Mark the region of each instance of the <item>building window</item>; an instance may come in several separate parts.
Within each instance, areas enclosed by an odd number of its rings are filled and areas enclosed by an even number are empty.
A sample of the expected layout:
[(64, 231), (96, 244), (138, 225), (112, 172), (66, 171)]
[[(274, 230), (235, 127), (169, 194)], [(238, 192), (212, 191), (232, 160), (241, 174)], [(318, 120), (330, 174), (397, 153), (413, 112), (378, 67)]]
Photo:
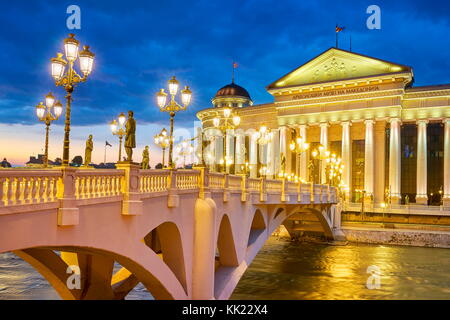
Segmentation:
[(444, 158), (444, 127), (442, 123), (429, 123), (427, 127), (427, 185), (428, 201), (429, 205), (439, 205), (441, 204), (443, 188), (443, 172)]
[(417, 128), (416, 124), (405, 124), (401, 126), (401, 178), (401, 204), (415, 202), (416, 191), (417, 187)]
[(358, 192), (357, 190), (364, 190), (364, 171), (365, 149), (365, 140), (353, 140), (352, 143), (352, 185), (351, 183), (352, 189), (352, 202), (361, 202), (363, 196), (362, 192)]

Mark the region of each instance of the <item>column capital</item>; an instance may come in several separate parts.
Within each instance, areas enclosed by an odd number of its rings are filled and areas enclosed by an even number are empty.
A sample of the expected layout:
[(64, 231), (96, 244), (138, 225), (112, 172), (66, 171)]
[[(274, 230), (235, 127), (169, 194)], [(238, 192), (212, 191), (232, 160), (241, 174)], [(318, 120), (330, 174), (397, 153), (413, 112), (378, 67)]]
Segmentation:
[(352, 125), (352, 121), (348, 120), (344, 121), (341, 121), (341, 126), (350, 126)]
[(304, 128), (305, 129), (309, 127), (308, 124), (299, 124), (298, 127), (300, 128)]
[(370, 124), (372, 124), (372, 126), (375, 122), (375, 120), (371, 119), (367, 119), (365, 120), (364, 121), (365, 125)]
[(323, 122), (319, 123), (319, 125), (321, 128), (325, 127), (329, 127), (329, 123), (327, 122)]
[(418, 119), (416, 122), (416, 124), (428, 124), (429, 122), (429, 120), (427, 119)]
[(441, 121), (445, 124), (450, 125), (450, 118), (445, 118)]
[(389, 121), (389, 123), (401, 123), (401, 119), (399, 118), (391, 118), (387, 121)]

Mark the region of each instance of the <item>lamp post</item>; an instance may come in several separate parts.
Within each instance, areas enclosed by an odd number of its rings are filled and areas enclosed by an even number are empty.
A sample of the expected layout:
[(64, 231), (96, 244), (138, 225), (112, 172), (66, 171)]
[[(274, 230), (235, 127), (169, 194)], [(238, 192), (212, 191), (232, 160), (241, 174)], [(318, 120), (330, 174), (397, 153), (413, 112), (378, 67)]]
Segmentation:
[[(45, 146), (44, 161), (43, 165), (46, 169), (48, 166), (48, 146), (50, 123), (58, 119), (62, 113), (62, 108), (63, 110), (62, 104), (57, 100), (55, 104), (55, 99), (51, 92), (45, 98), (45, 106), (42, 101), (36, 107), (36, 112), (38, 119), (46, 124)], [(53, 113), (51, 112), (53, 108)]]
[[(305, 139), (301, 138), (303, 137), (298, 137), (294, 141), (290, 143), (290, 150), (297, 155), (297, 159), (299, 158), (302, 153), (306, 152), (309, 148), (309, 143), (306, 143)], [(297, 172), (297, 175), (299, 175), (299, 172)]]
[(174, 76), (168, 81), (169, 93), (171, 96), (170, 102), (166, 105), (167, 95), (162, 88), (157, 94), (157, 102), (161, 112), (168, 112), (170, 115), (170, 125), (169, 148), (169, 168), (174, 168), (173, 157), (173, 143), (174, 139), (173, 135), (174, 119), (176, 113), (180, 111), (186, 110), (187, 106), (190, 104), (191, 100), (192, 93), (187, 85), (185, 89), (181, 90), (181, 99), (182, 105), (181, 105), (175, 101), (175, 97), (178, 91), (179, 83)]
[(164, 169), (165, 165), (165, 151), (167, 147), (168, 147), (170, 143), (169, 138), (167, 135), (167, 130), (164, 128), (163, 128), (160, 133), (154, 136), (154, 140), (155, 144), (162, 148), (162, 166)]
[[(257, 132), (256, 131), (255, 135), (257, 139), (257, 144), (261, 146), (262, 147), (266, 146), (268, 143), (272, 141), (273, 137), (273, 133), (268, 130), (266, 126), (261, 126)], [(259, 170), (260, 176), (263, 172), (265, 176), (267, 173), (267, 167), (264, 166), (264, 170)], [(284, 164), (281, 169), (284, 174), (285, 168), (285, 164)], [(261, 159), (261, 152), (259, 152), (259, 155)]]
[(322, 171), (325, 171), (325, 175), (326, 173), (326, 168), (327, 167), (323, 168), (323, 160), (327, 160), (330, 156), (330, 151), (326, 150), (324, 146), (320, 145), (319, 144), (318, 151), (313, 149), (312, 154), (313, 158), (319, 160), (319, 182), (321, 185), (322, 181)]
[(187, 167), (186, 166), (186, 157), (191, 155), (192, 154), (194, 150), (193, 146), (186, 141), (184, 141), (179, 145), (177, 146), (176, 151), (179, 155), (183, 157), (183, 168)]
[(122, 112), (118, 117), (118, 121), (114, 120), (110, 123), (110, 128), (112, 132), (112, 134), (118, 136), (119, 138), (119, 155), (118, 160), (120, 163), (121, 159), (122, 141), (124, 135), (125, 136), (126, 135), (126, 131), (124, 126), (126, 121), (126, 117), (124, 113)]
[[(51, 74), (55, 81), (56, 86), (63, 86), (67, 92), (66, 99), (66, 112), (65, 127), (64, 144), (62, 165), (68, 167), (69, 163), (70, 125), (72, 93), (76, 84), (86, 81), (93, 68), (94, 57), (95, 55), (89, 51), (89, 46), (84, 46), (82, 51), (79, 53), (79, 41), (74, 38), (74, 34), (71, 33), (64, 41), (65, 57), (67, 60), (64, 59), (62, 53), (58, 53), (56, 57), (51, 59)], [(83, 74), (81, 77), (74, 69), (74, 63), (78, 58), (80, 65), (80, 69)], [(69, 68), (66, 70), (67, 63)]]
[(220, 164), (223, 164), (224, 172), (226, 172), (228, 165), (232, 164), (233, 160), (227, 158), (227, 150), (226, 146), (227, 138), (227, 131), (236, 128), (240, 123), (240, 117), (236, 114), (233, 115), (232, 109), (225, 107), (223, 110), (223, 117), (215, 117), (213, 120), (213, 125), (217, 128), (222, 132), (224, 138), (223, 142), (224, 150), (224, 157), (220, 160)]

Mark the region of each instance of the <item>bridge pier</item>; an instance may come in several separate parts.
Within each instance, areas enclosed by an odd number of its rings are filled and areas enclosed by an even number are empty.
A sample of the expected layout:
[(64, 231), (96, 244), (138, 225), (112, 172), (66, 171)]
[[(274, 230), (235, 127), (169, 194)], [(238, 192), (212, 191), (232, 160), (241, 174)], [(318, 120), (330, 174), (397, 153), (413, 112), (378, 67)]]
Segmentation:
[(192, 274), (192, 299), (201, 300), (210, 300), (214, 299), (214, 284), (215, 262), (215, 223), (216, 207), (214, 201), (209, 198), (205, 199), (197, 199), (195, 206), (194, 239), (193, 271)]

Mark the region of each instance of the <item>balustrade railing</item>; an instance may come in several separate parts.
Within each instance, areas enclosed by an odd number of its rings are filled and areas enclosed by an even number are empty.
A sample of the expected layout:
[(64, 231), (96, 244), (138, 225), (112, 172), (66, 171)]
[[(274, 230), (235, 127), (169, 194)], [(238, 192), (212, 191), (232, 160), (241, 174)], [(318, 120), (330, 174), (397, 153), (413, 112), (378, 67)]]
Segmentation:
[(230, 175), (228, 177), (228, 188), (231, 190), (241, 190), (242, 188), (242, 176)]
[(123, 180), (125, 176), (124, 171), (112, 169), (113, 170), (105, 170), (102, 169), (98, 170), (79, 170), (76, 172), (75, 183), (75, 199), (88, 199), (121, 195), (122, 191)]
[(248, 178), (248, 190), (251, 192), (259, 192), (261, 188), (261, 181), (260, 179), (252, 178)]
[(225, 180), (224, 175), (219, 173), (209, 173), (209, 187), (212, 189), (223, 189)]
[(140, 192), (145, 193), (164, 192), (168, 190), (168, 183), (169, 175), (170, 171), (166, 170), (140, 170)]
[(57, 190), (58, 180), (61, 176), (61, 172), (57, 171), (19, 170), (2, 170), (0, 173), (0, 206), (5, 206), (20, 205), (52, 202), (57, 200)]
[[(167, 192), (174, 190), (202, 190), (206, 188), (223, 191), (224, 189), (247, 192), (266, 194), (277, 193), (282, 195), (281, 199), (290, 199), (283, 196), (287, 194), (299, 194), (297, 198), (300, 201), (308, 201), (309, 196), (313, 202), (334, 202), (338, 200), (336, 188), (324, 185), (258, 178), (250, 178), (240, 175), (226, 175), (219, 173), (203, 173), (199, 170), (136, 170), (132, 172), (132, 176), (128, 175), (124, 169), (92, 170), (84, 169), (80, 170), (72, 169), (73, 180), (64, 180), (63, 170), (26, 170), (0, 170), (0, 207), (55, 202), (58, 198), (63, 196), (63, 189), (57, 189), (63, 186), (64, 181), (73, 181), (73, 197), (80, 200), (115, 196), (125, 194), (128, 188), (135, 188), (132, 192), (141, 194)], [(134, 181), (138, 182), (134, 187)]]
[(196, 170), (185, 170), (187, 171), (179, 170), (181, 171), (176, 171), (175, 177), (176, 181), (175, 185), (177, 189), (184, 190), (198, 189), (199, 185), (200, 171)]
[(266, 180), (266, 189), (267, 193), (269, 193), (276, 192), (274, 193), (282, 192), (282, 181), (280, 180)]

